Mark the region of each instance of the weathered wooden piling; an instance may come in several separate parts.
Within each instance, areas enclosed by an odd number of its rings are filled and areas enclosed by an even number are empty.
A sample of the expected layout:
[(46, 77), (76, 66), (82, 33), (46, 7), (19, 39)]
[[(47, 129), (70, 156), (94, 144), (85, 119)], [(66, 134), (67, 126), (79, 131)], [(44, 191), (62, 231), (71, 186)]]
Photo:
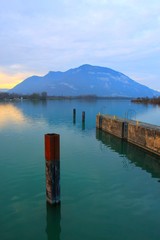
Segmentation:
[(86, 123), (85, 122), (85, 111), (83, 111), (82, 114), (82, 124)]
[(76, 109), (74, 107), (73, 112), (73, 122), (75, 125), (76, 121)]
[(51, 204), (56, 204), (60, 203), (60, 135), (58, 134), (53, 133), (49, 134), (45, 134), (45, 149), (46, 169), (46, 200)]

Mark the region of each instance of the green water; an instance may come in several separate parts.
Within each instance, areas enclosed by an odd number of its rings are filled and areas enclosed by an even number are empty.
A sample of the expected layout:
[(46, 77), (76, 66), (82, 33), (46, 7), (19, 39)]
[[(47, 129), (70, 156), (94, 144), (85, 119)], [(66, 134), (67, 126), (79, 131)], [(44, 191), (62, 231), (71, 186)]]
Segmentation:
[[(12, 103), (0, 103), (0, 227), (0, 240), (30, 240), (34, 239), (45, 240), (104, 240), (156, 240), (160, 238), (159, 222), (160, 218), (160, 159), (144, 151), (117, 138), (95, 129), (95, 117), (98, 112), (131, 118), (159, 125), (160, 113), (160, 108), (154, 106), (136, 105), (124, 100), (113, 101), (99, 100), (97, 101), (53, 101), (32, 103), (27, 101)], [(61, 205), (57, 207), (52, 207), (46, 204), (45, 185), (44, 133), (60, 133), (61, 139)], [(86, 119), (85, 126), (82, 126), (81, 119), (82, 110), (86, 112)], [(77, 109), (76, 124), (73, 123), (72, 112), (73, 108)]]

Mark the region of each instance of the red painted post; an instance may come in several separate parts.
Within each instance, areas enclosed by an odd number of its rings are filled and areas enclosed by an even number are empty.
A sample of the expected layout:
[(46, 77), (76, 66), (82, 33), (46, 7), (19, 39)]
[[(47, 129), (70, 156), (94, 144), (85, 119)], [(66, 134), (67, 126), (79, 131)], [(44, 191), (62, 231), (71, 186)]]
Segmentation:
[(50, 134), (45, 134), (45, 149), (46, 169), (46, 195), (47, 201), (51, 204), (61, 203), (60, 202), (60, 135), (58, 134), (52, 133)]
[(51, 133), (53, 134), (45, 134), (45, 157), (47, 161), (58, 160), (60, 160), (60, 138), (59, 134)]

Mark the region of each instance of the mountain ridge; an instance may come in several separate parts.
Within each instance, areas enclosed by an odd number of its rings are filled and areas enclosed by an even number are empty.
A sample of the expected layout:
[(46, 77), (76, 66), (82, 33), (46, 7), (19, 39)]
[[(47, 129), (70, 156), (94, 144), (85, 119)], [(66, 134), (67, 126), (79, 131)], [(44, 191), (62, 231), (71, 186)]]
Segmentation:
[(42, 76), (32, 76), (26, 79), (22, 82), (14, 87), (9, 92), (13, 93), (24, 94), (40, 93), (45, 91), (48, 95), (53, 96), (67, 96), (90, 95), (94, 95), (102, 97), (110, 96), (112, 97), (116, 96), (129, 97), (143, 97), (147, 96), (149, 97), (156, 96), (160, 94), (159, 92), (139, 83), (122, 73), (107, 67), (93, 66), (88, 64), (84, 64), (76, 68), (72, 68), (68, 70), (63, 72), (59, 71), (49, 71), (46, 75)]

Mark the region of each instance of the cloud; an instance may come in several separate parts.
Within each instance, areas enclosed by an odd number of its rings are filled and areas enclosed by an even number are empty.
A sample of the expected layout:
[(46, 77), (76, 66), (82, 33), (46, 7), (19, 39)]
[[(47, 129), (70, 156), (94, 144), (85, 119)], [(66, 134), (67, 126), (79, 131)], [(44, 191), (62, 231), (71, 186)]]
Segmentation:
[[(115, 0), (111, 1), (107, 0), (61, 0), (57, 1), (47, 0), (46, 1), (40, 0), (24, 0), (23, 2), (19, 0), (1, 0), (0, 17), (1, 24), (0, 27), (1, 35), (0, 44), (1, 52), (0, 67), (6, 70), (10, 75), (11, 69), (14, 74), (32, 72), (43, 74), (51, 70), (66, 70), (71, 67), (77, 66), (84, 63), (87, 63), (106, 66), (127, 73), (133, 72), (137, 75), (144, 73), (157, 76), (154, 80), (155, 85), (158, 85), (158, 78), (160, 71), (153, 65), (157, 66), (158, 62), (160, 47), (159, 48), (160, 36), (159, 32), (160, 26), (160, 19), (159, 15), (160, 9), (160, 4), (159, 0), (155, 0), (151, 1), (147, 0)], [(151, 64), (152, 68), (145, 68)], [(11, 66), (20, 66), (13, 69)]]
[[(21, 82), (28, 77), (33, 76), (31, 75), (35, 75), (35, 73), (31, 72), (26, 72), (20, 71), (19, 66), (18, 66), (14, 65), (16, 66), (11, 66), (10, 70), (6, 69), (6, 72), (5, 69), (0, 68), (0, 88), (9, 88), (9, 89), (13, 87)], [(18, 72), (17, 70), (18, 68)]]

